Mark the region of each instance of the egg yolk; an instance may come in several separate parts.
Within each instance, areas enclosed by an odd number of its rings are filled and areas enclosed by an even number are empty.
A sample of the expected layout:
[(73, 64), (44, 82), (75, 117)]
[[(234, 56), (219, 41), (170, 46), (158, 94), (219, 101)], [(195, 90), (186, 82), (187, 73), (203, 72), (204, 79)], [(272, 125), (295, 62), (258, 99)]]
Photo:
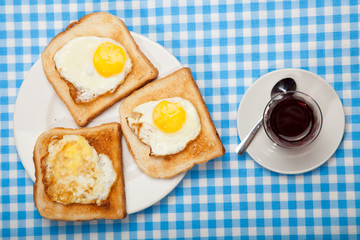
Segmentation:
[(65, 177), (67, 175), (73, 175), (77, 176), (83, 173), (84, 169), (88, 167), (86, 163), (87, 158), (92, 155), (91, 147), (87, 143), (85, 138), (81, 137), (76, 141), (72, 141), (65, 144), (61, 150), (57, 155), (57, 158), (54, 165), (54, 170), (56, 174), (61, 177)]
[(181, 129), (183, 123), (185, 122), (186, 118), (186, 113), (184, 109), (177, 103), (172, 103), (165, 100), (166, 101), (162, 101), (156, 105), (153, 111), (152, 117), (155, 124), (159, 129), (167, 133), (172, 133), (177, 131)]
[(118, 74), (123, 70), (126, 60), (127, 57), (124, 49), (121, 47), (109, 42), (105, 42), (101, 44), (100, 44), (96, 50), (93, 57), (93, 63), (96, 70), (101, 76), (106, 77), (110, 77), (114, 75)]

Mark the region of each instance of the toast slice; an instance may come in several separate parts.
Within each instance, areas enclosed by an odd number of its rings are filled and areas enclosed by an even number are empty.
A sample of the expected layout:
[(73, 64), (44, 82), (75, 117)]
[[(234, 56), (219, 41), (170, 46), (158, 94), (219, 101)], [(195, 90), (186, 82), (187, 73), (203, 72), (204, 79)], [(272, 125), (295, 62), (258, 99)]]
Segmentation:
[[(142, 88), (136, 91), (129, 96), (121, 103), (119, 108), (121, 127), (130, 152), (139, 168), (146, 174), (155, 178), (170, 178), (193, 167), (194, 165), (206, 162), (214, 158), (224, 155), (225, 150), (215, 128), (208, 110), (197, 85), (193, 78), (189, 68), (183, 68), (161, 79), (156, 80)], [(180, 97), (189, 101), (193, 104), (199, 114), (201, 125), (201, 131), (197, 138), (189, 143), (184, 150), (176, 154), (164, 156), (150, 156), (150, 147), (139, 140), (128, 125), (126, 118), (132, 116), (132, 110), (137, 106), (146, 102), (159, 100), (165, 98), (170, 98), (172, 97)]]
[[(121, 141), (121, 131), (119, 123), (109, 123), (90, 128), (73, 129), (59, 128), (54, 128), (45, 132), (38, 137), (35, 145), (33, 158), (35, 166), (35, 173), (36, 179), (34, 187), (34, 197), (35, 205), (41, 215), (46, 218), (55, 220), (78, 221), (76, 220), (109, 219), (120, 219), (126, 217), (126, 205), (122, 158)], [(84, 137), (92, 147), (94, 147), (98, 154), (102, 153), (107, 155), (111, 159), (117, 178), (113, 184), (105, 204), (100, 206), (96, 204), (86, 204), (74, 203), (65, 205), (61, 203), (51, 200), (46, 192), (45, 188), (44, 177), (46, 170), (41, 163), (48, 154), (48, 147), (53, 138), (61, 138), (65, 135), (80, 135)]]
[[(57, 94), (66, 105), (78, 126), (84, 126), (97, 116), (114, 104), (134, 91), (157, 77), (158, 71), (141, 51), (122, 20), (111, 14), (103, 12), (98, 12), (86, 15), (76, 22), (71, 23), (64, 31), (55, 36), (45, 49), (41, 56), (44, 72), (49, 82), (51, 83)], [(71, 94), (74, 90), (73, 86), (65, 81), (57, 70), (54, 60), (54, 54), (72, 39), (83, 36), (93, 36), (110, 38), (120, 43), (125, 48), (131, 59), (132, 63), (132, 70), (126, 77), (124, 81), (113, 93), (102, 95), (91, 102), (83, 103), (76, 103)]]

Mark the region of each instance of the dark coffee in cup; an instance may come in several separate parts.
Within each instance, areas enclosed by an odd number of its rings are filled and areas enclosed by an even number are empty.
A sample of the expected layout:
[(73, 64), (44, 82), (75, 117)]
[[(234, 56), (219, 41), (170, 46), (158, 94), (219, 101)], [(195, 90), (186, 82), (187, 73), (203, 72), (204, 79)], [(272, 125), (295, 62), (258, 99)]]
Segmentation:
[(283, 147), (293, 147), (307, 145), (315, 139), (320, 131), (322, 122), (322, 117), (320, 109), (316, 102), (309, 96), (303, 93), (296, 91), (289, 91), (289, 92), (277, 95), (270, 101), (265, 110), (264, 115), (264, 127), (266, 132), (272, 141)]
[(271, 113), (270, 118), (270, 126), (272, 130), (278, 137), (288, 141), (294, 141), (299, 140), (303, 138), (311, 132), (311, 130), (314, 126), (314, 117), (312, 109), (304, 102), (300, 100), (296, 99), (292, 97), (289, 97), (281, 102), (275, 106)]

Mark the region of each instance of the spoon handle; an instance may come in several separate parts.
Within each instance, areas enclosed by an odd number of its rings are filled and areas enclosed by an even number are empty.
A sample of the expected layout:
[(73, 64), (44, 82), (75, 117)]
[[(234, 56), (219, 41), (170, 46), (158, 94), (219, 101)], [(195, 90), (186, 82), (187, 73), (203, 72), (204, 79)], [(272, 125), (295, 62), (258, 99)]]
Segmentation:
[(263, 118), (261, 118), (258, 122), (253, 128), (246, 136), (236, 148), (235, 151), (238, 155), (240, 155), (244, 154), (249, 145), (260, 128), (262, 126), (263, 122)]

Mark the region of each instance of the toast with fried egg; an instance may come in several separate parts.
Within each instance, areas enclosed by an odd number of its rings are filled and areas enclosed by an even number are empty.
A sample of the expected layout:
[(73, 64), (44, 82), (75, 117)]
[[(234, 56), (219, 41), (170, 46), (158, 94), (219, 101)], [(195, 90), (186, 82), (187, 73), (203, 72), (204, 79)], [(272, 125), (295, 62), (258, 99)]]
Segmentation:
[[(60, 98), (66, 105), (78, 126), (85, 126), (94, 118), (120, 100), (157, 77), (158, 71), (139, 48), (123, 21), (111, 14), (103, 12), (97, 12), (86, 15), (79, 20), (70, 24), (64, 31), (55, 36), (47, 46), (41, 55), (44, 72), (48, 80), (51, 84)], [(79, 68), (73, 61), (82, 62), (81, 58), (84, 58), (84, 68)], [(99, 75), (99, 79), (94, 83), (87, 83), (92, 79), (94, 74)], [(117, 74), (121, 75), (121, 79), (117, 80), (113, 83), (111, 79)], [(78, 39), (86, 41), (74, 43), (69, 47), (70, 42)], [(99, 46), (95, 51), (92, 46), (95, 42), (99, 42)], [(83, 81), (79, 79), (78, 73), (83, 73), (85, 77)], [(71, 69), (67, 71), (63, 70), (66, 66)], [(124, 58), (132, 60), (123, 62)], [(69, 56), (63, 56), (66, 52)], [(82, 53), (90, 53), (86, 56)], [(93, 62), (93, 66), (87, 64)], [(84, 50), (80, 49), (84, 46)]]
[[(129, 149), (138, 167), (146, 174), (155, 178), (170, 178), (193, 167), (196, 164), (200, 164), (221, 156), (226, 152), (219, 137), (210, 114), (189, 68), (183, 68), (163, 78), (153, 81), (142, 88), (134, 92), (121, 103), (119, 109), (121, 128)], [(157, 127), (151, 127), (148, 121), (153, 121), (160, 124), (164, 124), (163, 130), (153, 130)], [(161, 149), (157, 152), (160, 154), (154, 154), (154, 149), (159, 145), (168, 145), (167, 153)], [(187, 126), (186, 119), (189, 119), (193, 126), (189, 126), (189, 131), (185, 130), (180, 134), (176, 134)], [(163, 135), (167, 135), (164, 141), (151, 144), (154, 139), (162, 139)], [(182, 142), (186, 137), (190, 137), (183, 143), (177, 145), (179, 145), (175, 150), (172, 145)], [(160, 120), (158, 120), (158, 111), (168, 112), (168, 116), (160, 112)], [(152, 137), (155, 132), (162, 132), (161, 136), (159, 135)], [(196, 110), (192, 111), (192, 107), (187, 107), (189, 103), (193, 105)], [(196, 115), (198, 115), (200, 124), (198, 122)], [(148, 126), (143, 131), (144, 126)], [(174, 136), (175, 141), (171, 140)]]
[(121, 219), (127, 216), (123, 171), (121, 141), (121, 129), (119, 123), (108, 123), (96, 127), (76, 129), (56, 128), (50, 129), (39, 136), (35, 145), (33, 158), (35, 166), (35, 174), (36, 180), (34, 186), (34, 197), (35, 205), (41, 215), (46, 218), (56, 220), (76, 221), (80, 220), (105, 219)]

